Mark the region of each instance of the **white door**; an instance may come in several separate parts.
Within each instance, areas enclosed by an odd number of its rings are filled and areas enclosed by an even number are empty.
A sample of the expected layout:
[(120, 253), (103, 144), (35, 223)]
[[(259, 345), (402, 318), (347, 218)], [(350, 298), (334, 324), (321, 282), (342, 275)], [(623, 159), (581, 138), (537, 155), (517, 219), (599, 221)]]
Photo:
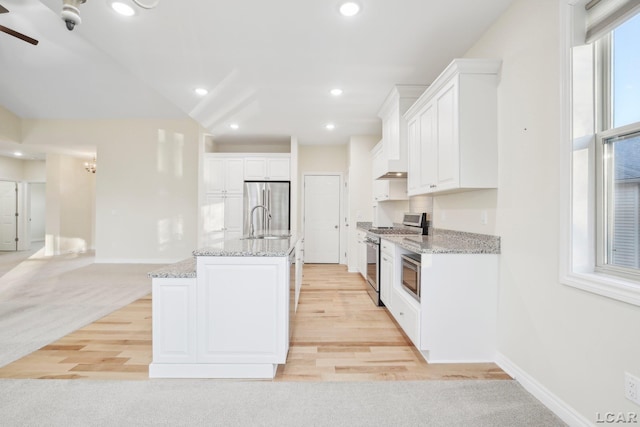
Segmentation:
[(304, 185), (304, 205), (305, 263), (340, 263), (340, 175), (306, 175)]
[(17, 183), (13, 182), (0, 181), (0, 250), (7, 251), (13, 251), (17, 250), (16, 236), (16, 223), (17, 219), (16, 215), (17, 203)]

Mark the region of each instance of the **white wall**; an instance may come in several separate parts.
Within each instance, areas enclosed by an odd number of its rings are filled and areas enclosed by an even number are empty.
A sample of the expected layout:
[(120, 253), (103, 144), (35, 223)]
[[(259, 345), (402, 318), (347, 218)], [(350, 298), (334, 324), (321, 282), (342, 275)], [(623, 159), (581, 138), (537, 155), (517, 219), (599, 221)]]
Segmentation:
[(19, 142), (21, 139), (21, 122), (20, 118), (5, 108), (0, 105), (0, 141)]
[(29, 233), (30, 243), (45, 241), (46, 221), (46, 183), (32, 183), (28, 185), (29, 191)]
[[(533, 384), (568, 406), (568, 413), (582, 422), (596, 423), (596, 412), (638, 412), (639, 408), (623, 397), (623, 374), (625, 370), (640, 377), (640, 308), (565, 286), (559, 282), (559, 229), (560, 195), (559, 188), (560, 146), (567, 143), (560, 136), (560, 9), (558, 0), (519, 1), (515, 2), (465, 56), (470, 57), (501, 58), (503, 63), (498, 91), (499, 125), (499, 189), (434, 197), (435, 223), (437, 227), (501, 235), (502, 252), (500, 266), (499, 329), (498, 347), (503, 365), (516, 370), (521, 381)], [(488, 211), (489, 224), (483, 225), (479, 221), (482, 211)]]
[(55, 154), (48, 154), (46, 162), (47, 179), (46, 192), (46, 220), (45, 255), (49, 256), (70, 253), (84, 252), (93, 248), (93, 238), (95, 187), (95, 175), (87, 172), (84, 168), (84, 161), (73, 157)]
[[(74, 152), (90, 154), (96, 151), (98, 169), (95, 175), (95, 224), (89, 234), (95, 233), (96, 262), (172, 262), (189, 257), (197, 245), (197, 229), (198, 145), (202, 130), (192, 119), (179, 120), (23, 120), (23, 144), (37, 146), (48, 144), (54, 151), (57, 147), (72, 147)], [(50, 220), (55, 224), (62, 219), (54, 217), (64, 209), (64, 203), (75, 203), (61, 194), (53, 199), (54, 205), (50, 207), (48, 195), (47, 210), (54, 209), (53, 218), (47, 218), (47, 234)], [(47, 178), (47, 194), (61, 190), (59, 185), (51, 186)], [(88, 175), (81, 166), (82, 176)], [(86, 159), (76, 159), (81, 165)], [(62, 233), (54, 228), (54, 235)]]

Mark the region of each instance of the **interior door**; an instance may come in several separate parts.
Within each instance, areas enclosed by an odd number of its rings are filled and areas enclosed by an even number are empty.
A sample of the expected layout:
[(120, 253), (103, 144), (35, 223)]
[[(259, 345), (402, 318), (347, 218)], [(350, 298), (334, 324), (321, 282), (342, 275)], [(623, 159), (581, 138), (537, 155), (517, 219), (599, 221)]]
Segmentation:
[(306, 175), (304, 182), (304, 203), (305, 263), (339, 263), (340, 259), (340, 175)]
[(14, 182), (0, 181), (0, 250), (5, 251), (13, 251), (17, 250), (17, 219), (16, 215), (17, 209), (17, 183)]

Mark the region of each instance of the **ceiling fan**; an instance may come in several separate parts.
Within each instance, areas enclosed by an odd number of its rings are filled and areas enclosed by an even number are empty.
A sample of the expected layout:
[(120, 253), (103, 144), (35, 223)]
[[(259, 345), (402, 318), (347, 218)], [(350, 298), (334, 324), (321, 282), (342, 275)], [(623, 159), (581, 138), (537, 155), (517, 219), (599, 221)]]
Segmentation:
[[(0, 25), (0, 31), (15, 37), (29, 43), (33, 45), (38, 45), (39, 41), (23, 34), (16, 31), (7, 27)], [(0, 14), (8, 13), (10, 11), (0, 4)]]

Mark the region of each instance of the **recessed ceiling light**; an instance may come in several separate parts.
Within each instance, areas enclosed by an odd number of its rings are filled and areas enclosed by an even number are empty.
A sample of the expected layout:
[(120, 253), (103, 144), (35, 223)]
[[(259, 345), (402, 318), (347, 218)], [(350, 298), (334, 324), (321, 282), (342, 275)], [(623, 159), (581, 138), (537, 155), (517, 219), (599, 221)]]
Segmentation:
[(129, 17), (135, 15), (135, 10), (129, 5), (125, 3), (117, 1), (115, 1), (111, 3), (111, 5), (112, 9), (118, 13), (118, 14)]
[(341, 90), (343, 89), (335, 88), (330, 91), (331, 95), (336, 96), (336, 97), (342, 95), (343, 91)]
[(208, 94), (208, 90), (204, 88), (197, 88), (193, 91), (198, 95), (200, 96), (204, 96)]
[(339, 8), (340, 13), (344, 16), (349, 17), (355, 16), (355, 15), (359, 13), (360, 9), (360, 5), (358, 3), (354, 2), (346, 2), (342, 4), (341, 4)]
[(333, 130), (335, 129), (335, 125), (333, 123), (329, 123), (324, 127), (328, 130)]
[(13, 156), (20, 157), (24, 155), (22, 154), (24, 153), (20, 152), (17, 151), (13, 153), (15, 155)]
[(237, 130), (238, 128), (239, 130), (239, 125), (237, 123), (233, 123), (229, 125), (231, 129)]

